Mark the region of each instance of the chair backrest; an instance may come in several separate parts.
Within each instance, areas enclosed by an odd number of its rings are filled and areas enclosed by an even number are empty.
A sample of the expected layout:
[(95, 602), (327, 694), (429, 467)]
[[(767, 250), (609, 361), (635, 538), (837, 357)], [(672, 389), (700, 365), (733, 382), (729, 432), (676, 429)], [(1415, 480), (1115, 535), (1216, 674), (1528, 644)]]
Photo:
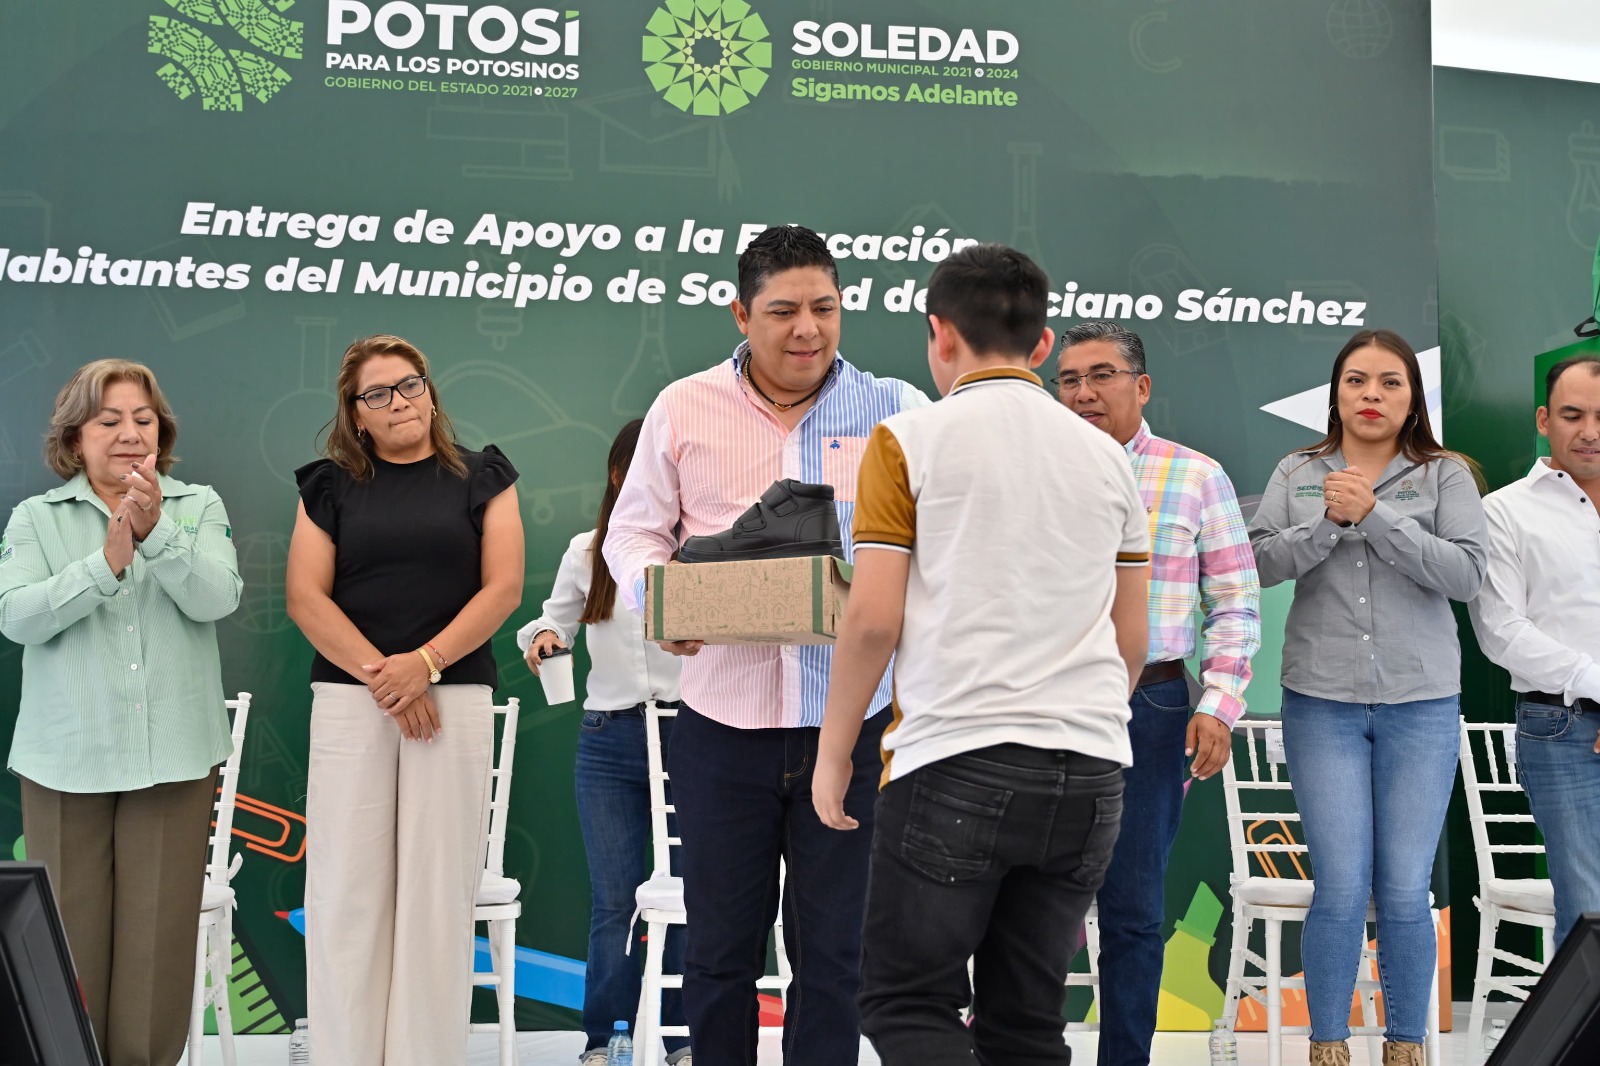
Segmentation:
[(1516, 772), (1516, 725), (1512, 723), (1471, 723), (1461, 721), (1459, 757), (1480, 883), (1497, 877), (1495, 856), (1506, 854), (1538, 855), (1545, 851), (1532, 827), (1534, 822)]
[(652, 864), (652, 876), (671, 876), (671, 848), (680, 842), (677, 837), (669, 835), (669, 815), (675, 812), (675, 806), (668, 803), (666, 793), (669, 776), (665, 768), (660, 737), (660, 726), (662, 718), (675, 718), (678, 712), (676, 707), (666, 707), (651, 699), (645, 703), (645, 717), (651, 816)]
[(239, 773), (252, 694), (241, 691), (235, 699), (225, 700), (225, 708), (231, 715), (231, 753), (219, 771), (218, 796), (215, 800), (206, 876), (213, 884), (227, 885), (237, 868), (238, 860), (230, 858), (232, 827), (237, 797)]
[(1275, 719), (1242, 719), (1234, 725), (1234, 754), (1223, 770), (1225, 803), (1232, 865), (1232, 881), (1236, 883), (1252, 876), (1310, 879), (1311, 873), (1307, 845), (1296, 839), (1301, 818), (1296, 809), (1283, 751), (1281, 722)]
[(498, 705), (493, 708), (496, 715), (502, 716), (500, 732), (498, 757), (491, 771), (491, 785), (488, 796), (487, 843), (484, 872), (497, 877), (503, 876), (505, 843), (509, 818), (509, 805), (520, 702), (518, 698), (512, 697), (502, 706)]

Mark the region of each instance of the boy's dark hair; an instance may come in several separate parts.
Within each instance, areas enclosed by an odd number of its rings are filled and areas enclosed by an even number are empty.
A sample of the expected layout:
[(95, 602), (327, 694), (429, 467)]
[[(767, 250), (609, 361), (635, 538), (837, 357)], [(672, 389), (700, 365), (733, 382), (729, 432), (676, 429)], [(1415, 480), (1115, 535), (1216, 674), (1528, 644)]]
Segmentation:
[(1038, 344), (1047, 324), (1049, 280), (1041, 268), (1021, 252), (994, 242), (969, 246), (945, 259), (935, 270), (927, 288), (926, 311), (952, 324), (975, 354), (1029, 355)]
[(833, 281), (835, 288), (839, 289), (839, 276), (835, 261), (821, 236), (809, 229), (798, 225), (769, 227), (749, 243), (738, 259), (738, 299), (748, 308), (772, 275), (794, 268), (818, 267), (827, 271)]
[(1587, 366), (1590, 374), (1600, 376), (1600, 358), (1590, 355), (1579, 355), (1562, 360), (1551, 367), (1546, 376), (1545, 385), (1546, 406), (1549, 406), (1549, 399), (1558, 381), (1566, 371), (1580, 365)]

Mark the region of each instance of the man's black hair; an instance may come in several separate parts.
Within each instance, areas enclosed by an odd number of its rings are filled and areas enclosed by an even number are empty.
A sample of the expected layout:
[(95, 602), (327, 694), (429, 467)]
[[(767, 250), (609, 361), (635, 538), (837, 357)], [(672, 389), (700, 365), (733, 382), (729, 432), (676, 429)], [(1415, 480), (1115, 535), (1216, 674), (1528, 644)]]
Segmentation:
[(974, 353), (1026, 356), (1038, 345), (1047, 323), (1049, 281), (1043, 270), (1022, 252), (996, 243), (986, 243), (966, 247), (945, 259), (935, 270), (927, 288), (926, 311), (954, 325)]
[(778, 273), (795, 268), (816, 267), (826, 270), (832, 279), (835, 289), (839, 289), (839, 278), (836, 264), (824, 241), (816, 232), (801, 226), (773, 226), (764, 231), (748, 244), (738, 261), (738, 293), (740, 302), (748, 309), (769, 278)]
[(1580, 365), (1586, 365), (1590, 374), (1600, 376), (1600, 359), (1592, 355), (1578, 355), (1560, 361), (1550, 368), (1546, 376), (1546, 405), (1548, 406), (1557, 382), (1566, 371)]

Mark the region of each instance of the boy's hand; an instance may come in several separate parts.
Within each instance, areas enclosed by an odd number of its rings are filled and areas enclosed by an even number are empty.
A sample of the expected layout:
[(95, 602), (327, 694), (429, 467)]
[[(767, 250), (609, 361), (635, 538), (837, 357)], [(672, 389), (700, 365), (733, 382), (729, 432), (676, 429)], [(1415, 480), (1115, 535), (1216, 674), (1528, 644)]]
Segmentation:
[(849, 757), (828, 757), (819, 752), (818, 761), (812, 779), (812, 797), (815, 810), (824, 825), (837, 830), (853, 830), (859, 828), (859, 822), (844, 812), (843, 802), (854, 769)]

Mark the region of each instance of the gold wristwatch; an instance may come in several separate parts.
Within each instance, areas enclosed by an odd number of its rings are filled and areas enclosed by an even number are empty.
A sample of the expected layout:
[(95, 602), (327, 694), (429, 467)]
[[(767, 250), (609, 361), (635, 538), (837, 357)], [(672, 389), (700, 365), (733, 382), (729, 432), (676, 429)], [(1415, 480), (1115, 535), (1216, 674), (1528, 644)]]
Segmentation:
[(441, 680), (442, 674), (432, 658), (425, 648), (420, 648), (416, 651), (421, 655), (425, 662), (429, 671), (429, 680), (430, 684), (438, 684)]

